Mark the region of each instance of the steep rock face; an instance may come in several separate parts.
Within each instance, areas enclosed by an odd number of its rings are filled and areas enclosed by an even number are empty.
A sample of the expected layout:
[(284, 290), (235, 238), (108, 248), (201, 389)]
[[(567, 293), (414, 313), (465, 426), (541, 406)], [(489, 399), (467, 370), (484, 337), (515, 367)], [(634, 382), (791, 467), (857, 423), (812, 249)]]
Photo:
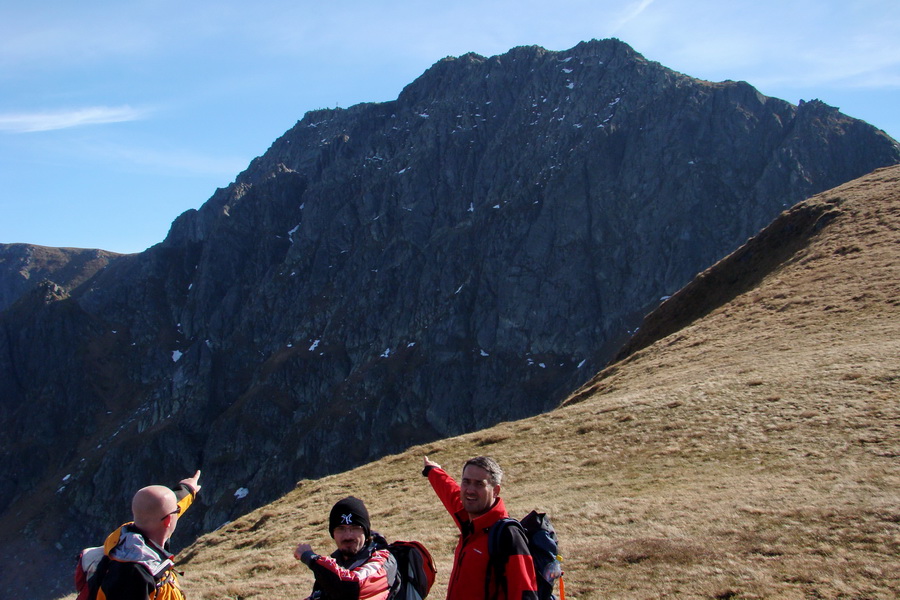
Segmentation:
[(122, 255), (102, 250), (70, 248), (54, 248), (25, 244), (0, 244), (0, 311), (9, 307), (19, 298), (44, 280), (49, 280), (68, 290), (75, 288)]
[[(202, 468), (207, 482), (202, 500), (178, 529), (182, 542), (282, 493), (299, 479), (341, 470), (401, 448), (549, 409), (603, 366), (652, 306), (747, 239), (794, 202), (900, 159), (898, 145), (882, 133), (817, 101), (795, 105), (761, 95), (746, 83), (699, 81), (647, 61), (622, 42), (588, 42), (563, 53), (523, 47), (497, 57), (466, 56), (441, 60), (392, 102), (310, 112), (230, 185), (177, 219), (165, 241), (139, 255), (124, 257), (69, 294), (26, 296), (3, 314), (0, 348), (1, 425), (29, 432), (24, 443), (3, 442), (0, 540), (28, 537), (35, 558), (52, 543), (69, 552), (126, 518), (130, 493), (150, 481), (166, 482)], [(0, 543), (2, 555), (22, 548)], [(19, 568), (41, 568), (39, 557)]]

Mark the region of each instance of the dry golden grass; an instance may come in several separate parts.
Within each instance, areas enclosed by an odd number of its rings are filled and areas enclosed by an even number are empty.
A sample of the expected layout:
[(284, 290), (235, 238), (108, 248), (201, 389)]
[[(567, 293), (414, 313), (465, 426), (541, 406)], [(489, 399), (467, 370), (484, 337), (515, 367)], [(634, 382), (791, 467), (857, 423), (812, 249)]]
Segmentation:
[(370, 508), (374, 527), (393, 539), (420, 539), (431, 548), (441, 571), (432, 597), (442, 598), (450, 568), (456, 530), (419, 472), (425, 453), (455, 474), (464, 459), (477, 454), (493, 454), (508, 472), (502, 494), (514, 516), (538, 508), (550, 514), (561, 537), (568, 599), (733, 598), (900, 598), (900, 421), (900, 166), (879, 171), (808, 201), (833, 205), (841, 214), (754, 286), (697, 320), (602, 371), (565, 405), (547, 414), (415, 448), (343, 474), (302, 482), (283, 498), (205, 536), (180, 555), (190, 600), (239, 599), (292, 600), (305, 597), (312, 585), (309, 571), (290, 556), (296, 543), (305, 539), (322, 551), (331, 550), (325, 524), (331, 504), (350, 492), (363, 498)]

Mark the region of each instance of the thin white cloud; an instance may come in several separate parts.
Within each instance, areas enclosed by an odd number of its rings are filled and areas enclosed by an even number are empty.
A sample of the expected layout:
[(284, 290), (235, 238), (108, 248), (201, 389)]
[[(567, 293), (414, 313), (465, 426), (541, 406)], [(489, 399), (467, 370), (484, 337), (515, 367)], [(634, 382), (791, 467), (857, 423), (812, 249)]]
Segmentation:
[(629, 23), (640, 16), (655, 0), (640, 0), (626, 7), (624, 14), (616, 21), (611, 30), (614, 35), (616, 33)]
[(15, 133), (26, 133), (48, 131), (95, 125), (133, 121), (143, 119), (149, 112), (145, 109), (138, 109), (128, 106), (113, 107), (98, 106), (66, 110), (24, 113), (12, 113), (0, 114), (0, 131)]

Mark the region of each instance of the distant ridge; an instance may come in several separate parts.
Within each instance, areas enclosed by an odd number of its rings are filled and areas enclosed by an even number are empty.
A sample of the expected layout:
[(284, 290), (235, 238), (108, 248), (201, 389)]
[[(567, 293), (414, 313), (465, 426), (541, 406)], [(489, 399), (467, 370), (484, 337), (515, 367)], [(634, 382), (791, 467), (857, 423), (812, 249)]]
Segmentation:
[[(567, 594), (580, 600), (658, 597), (707, 598), (898, 597), (900, 574), (893, 566), (900, 519), (895, 493), (900, 479), (897, 390), (900, 359), (900, 167), (890, 167), (826, 192), (792, 209), (730, 256), (706, 271), (669, 301), (690, 313), (693, 300), (686, 292), (710, 280), (730, 282), (730, 289), (688, 323), (609, 366), (562, 407), (545, 414), (417, 447), (344, 473), (299, 483), (293, 492), (200, 539), (182, 554), (188, 593), (202, 600), (228, 596), (288, 600), (311, 590), (311, 577), (290, 555), (293, 542), (311, 539), (317, 548), (329, 548), (324, 518), (331, 502), (351, 490), (364, 496), (380, 532), (427, 542), (439, 563), (438, 598), (446, 586), (455, 539), (453, 526), (419, 472), (425, 454), (454, 472), (466, 457), (488, 453), (498, 458), (508, 474), (502, 494), (512, 513), (521, 516), (533, 507), (550, 512), (561, 538)], [(813, 227), (784, 227), (802, 215), (829, 215)], [(759, 269), (735, 266), (752, 255)]]
[(74, 289), (112, 262), (123, 255), (98, 249), (55, 248), (26, 244), (0, 244), (0, 311), (9, 307), (19, 298), (44, 280), (49, 280), (67, 290)]

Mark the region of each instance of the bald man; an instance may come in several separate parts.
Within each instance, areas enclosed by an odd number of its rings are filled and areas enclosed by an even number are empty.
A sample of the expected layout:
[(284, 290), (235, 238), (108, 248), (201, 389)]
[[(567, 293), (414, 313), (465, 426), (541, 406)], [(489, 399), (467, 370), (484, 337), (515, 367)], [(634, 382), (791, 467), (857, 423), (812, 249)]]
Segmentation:
[(132, 499), (133, 522), (125, 524), (108, 536), (104, 546), (109, 562), (100, 587), (107, 600), (184, 600), (173, 565), (174, 557), (168, 550), (170, 538), (176, 527), (180, 517), (193, 502), (200, 489), (199, 470), (191, 477), (184, 479), (173, 489), (158, 485), (153, 485), (139, 489)]

